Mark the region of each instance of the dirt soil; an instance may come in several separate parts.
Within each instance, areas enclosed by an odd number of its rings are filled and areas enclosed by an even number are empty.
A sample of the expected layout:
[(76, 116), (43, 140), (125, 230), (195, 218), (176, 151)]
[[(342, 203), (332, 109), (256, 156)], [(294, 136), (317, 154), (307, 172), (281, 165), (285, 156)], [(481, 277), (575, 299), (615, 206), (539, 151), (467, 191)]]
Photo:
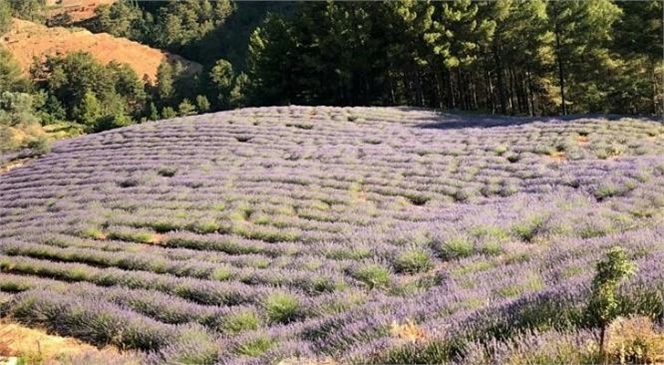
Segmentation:
[(101, 5), (111, 5), (118, 0), (46, 0), (46, 4), (49, 17), (54, 17), (61, 14), (68, 13), (72, 23), (83, 21), (95, 17), (95, 9)]
[(6, 47), (10, 51), (27, 74), (35, 58), (44, 59), (46, 55), (66, 54), (71, 52), (80, 51), (88, 52), (104, 64), (114, 61), (127, 63), (142, 79), (146, 74), (150, 81), (155, 81), (158, 67), (165, 60), (174, 63), (178, 61), (183, 63), (188, 71), (192, 73), (200, 72), (203, 68), (200, 64), (189, 61), (181, 57), (122, 38), (115, 37), (105, 33), (94, 34), (84, 29), (78, 28), (49, 27), (31, 22), (12, 18), (11, 28), (0, 38), (0, 46)]

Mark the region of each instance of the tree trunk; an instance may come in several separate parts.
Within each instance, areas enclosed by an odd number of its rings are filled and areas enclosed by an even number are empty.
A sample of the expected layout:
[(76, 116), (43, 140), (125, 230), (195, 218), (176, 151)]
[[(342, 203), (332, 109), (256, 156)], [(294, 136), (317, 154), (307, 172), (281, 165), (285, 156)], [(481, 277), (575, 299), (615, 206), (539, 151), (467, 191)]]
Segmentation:
[(600, 358), (601, 358), (603, 363), (606, 363), (606, 359), (604, 346), (605, 346), (606, 325), (602, 324), (600, 330), (599, 352)]
[(515, 114), (516, 104), (514, 99), (514, 95), (516, 91), (513, 78), (510, 70), (509, 67), (506, 71), (509, 82), (509, 96), (510, 110), (510, 114), (513, 115)]
[(535, 114), (535, 103), (533, 90), (532, 85), (532, 77), (530, 72), (526, 71), (528, 85), (527, 86), (527, 90), (529, 97), (529, 112), (530, 116), (534, 116)]
[(456, 107), (455, 103), (455, 99), (453, 91), (452, 72), (448, 69), (447, 68), (447, 72), (448, 80), (447, 78), (448, 84), (448, 107), (452, 109)]
[(558, 66), (560, 87), (561, 91), (562, 107), (562, 115), (566, 115), (567, 113), (565, 94), (564, 70), (562, 61), (560, 53), (560, 46), (561, 48), (559, 29), (558, 23), (556, 23), (555, 28), (556, 50), (556, 57)]
[(500, 106), (501, 110), (501, 114), (506, 114), (506, 103), (504, 86), (503, 73), (501, 62), (498, 53), (497, 47), (494, 47), (494, 60), (496, 65), (497, 85), (499, 97)]
[(492, 83), (491, 74), (489, 70), (487, 70), (485, 75), (486, 79), (486, 101), (487, 107), (491, 110), (491, 114), (495, 114), (495, 107), (493, 95), (493, 87)]

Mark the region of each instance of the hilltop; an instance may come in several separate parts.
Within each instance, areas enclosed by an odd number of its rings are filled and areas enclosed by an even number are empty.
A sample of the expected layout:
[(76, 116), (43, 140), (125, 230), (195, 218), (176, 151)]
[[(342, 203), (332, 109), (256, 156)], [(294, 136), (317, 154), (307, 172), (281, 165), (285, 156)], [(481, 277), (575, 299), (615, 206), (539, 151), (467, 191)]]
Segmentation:
[(0, 45), (8, 49), (26, 73), (34, 62), (34, 58), (41, 59), (47, 55), (65, 54), (76, 51), (88, 52), (95, 58), (105, 64), (114, 61), (126, 63), (136, 72), (139, 77), (146, 75), (150, 80), (155, 81), (158, 67), (162, 62), (167, 61), (171, 63), (182, 62), (189, 72), (196, 73), (202, 71), (202, 65), (189, 61), (177, 55), (149, 47), (136, 42), (102, 33), (95, 34), (87, 30), (78, 28), (74, 29), (59, 27), (49, 27), (31, 22), (14, 18), (9, 29), (0, 39)]
[(246, 364), (299, 363), (314, 360), (344, 363), (512, 363), (522, 360), (576, 363), (597, 358), (597, 325), (583, 316), (596, 263), (612, 245), (623, 246), (639, 269), (619, 290), (620, 315), (643, 314), (659, 320), (664, 314), (659, 297), (664, 286), (664, 125), (651, 121), (625, 118), (525, 119), (458, 116), (411, 108), (343, 108), (294, 106), (244, 109), (140, 124), (56, 143), (49, 154), (0, 175), (0, 290), (10, 294), (0, 309), (3, 318), (101, 346), (108, 345), (139, 351), (148, 363)]

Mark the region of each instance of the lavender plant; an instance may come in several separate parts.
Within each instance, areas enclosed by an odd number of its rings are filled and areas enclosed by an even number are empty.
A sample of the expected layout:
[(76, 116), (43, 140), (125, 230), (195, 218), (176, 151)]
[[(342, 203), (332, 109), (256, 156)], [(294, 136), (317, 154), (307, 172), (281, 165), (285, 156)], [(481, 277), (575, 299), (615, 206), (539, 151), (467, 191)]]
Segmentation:
[[(638, 313), (660, 321), (664, 316), (664, 251), (659, 243), (664, 239), (664, 128), (657, 122), (635, 119), (514, 120), (513, 124), (474, 117), (461, 117), (405, 108), (288, 107), (246, 109), (139, 125), (54, 143), (51, 153), (0, 175), (0, 316), (99, 345), (109, 344), (138, 352), (146, 363), (197, 363), (256, 364), (331, 359), (340, 363), (433, 362), (567, 361), (596, 358), (594, 351), (573, 353), (576, 344), (592, 338), (618, 314)], [(613, 245), (623, 247), (639, 270), (623, 281), (603, 271), (603, 281), (594, 280), (592, 268)], [(561, 341), (550, 345), (541, 344), (558, 335)], [(411, 332), (394, 331), (396, 323)], [(526, 354), (527, 345), (537, 350)]]

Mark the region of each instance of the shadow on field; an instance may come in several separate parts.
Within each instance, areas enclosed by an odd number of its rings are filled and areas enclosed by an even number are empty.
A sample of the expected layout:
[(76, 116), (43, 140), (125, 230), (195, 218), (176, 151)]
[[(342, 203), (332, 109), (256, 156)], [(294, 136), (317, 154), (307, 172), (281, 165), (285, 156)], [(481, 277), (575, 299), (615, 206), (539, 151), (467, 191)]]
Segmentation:
[[(515, 117), (496, 115), (455, 114), (444, 112), (433, 112), (436, 116), (415, 118), (422, 122), (415, 127), (425, 129), (435, 129), (444, 130), (474, 128), (487, 128), (513, 126), (517, 126), (537, 122), (550, 123), (588, 119), (603, 119), (611, 121), (615, 121), (623, 119), (629, 119), (664, 123), (662, 116), (636, 116), (614, 115), (591, 114), (559, 116), (519, 117)], [(414, 108), (401, 108), (405, 110), (422, 111), (422, 109)]]

